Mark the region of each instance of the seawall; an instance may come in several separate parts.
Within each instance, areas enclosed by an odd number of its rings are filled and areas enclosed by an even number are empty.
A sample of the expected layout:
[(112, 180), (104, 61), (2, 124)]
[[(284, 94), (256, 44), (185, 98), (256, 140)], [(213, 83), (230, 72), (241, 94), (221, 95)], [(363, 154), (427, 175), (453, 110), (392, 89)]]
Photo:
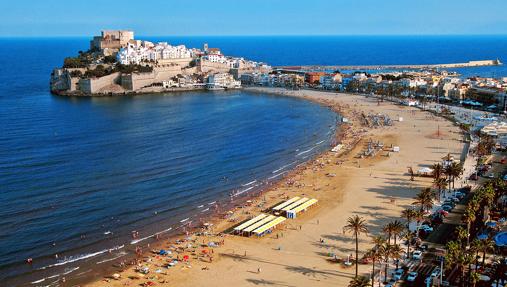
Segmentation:
[(307, 70), (317, 71), (344, 70), (371, 70), (394, 69), (425, 69), (448, 68), (462, 68), (471, 67), (490, 66), (494, 66), (503, 65), (502, 61), (498, 60), (488, 60), (470, 61), (462, 63), (431, 64), (427, 64), (419, 65), (415, 64), (397, 65), (329, 65), (315, 65), (293, 66), (284, 66), (274, 67), (274, 69)]

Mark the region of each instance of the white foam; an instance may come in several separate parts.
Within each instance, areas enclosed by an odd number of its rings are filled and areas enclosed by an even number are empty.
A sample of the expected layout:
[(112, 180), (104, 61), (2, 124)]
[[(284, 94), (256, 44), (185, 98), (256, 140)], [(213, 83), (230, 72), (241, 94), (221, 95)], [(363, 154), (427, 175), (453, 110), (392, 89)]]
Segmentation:
[(182, 220), (180, 220), (180, 223), (182, 223), (187, 221), (191, 218), (186, 218)]
[(242, 185), (244, 187), (245, 187), (257, 182), (257, 180), (254, 180), (250, 182)]
[(207, 211), (209, 211), (210, 208), (207, 208), (203, 210), (200, 212), (204, 212), (203, 213)]
[(118, 256), (108, 259), (103, 260), (96, 263), (96, 264), (100, 264), (111, 261), (115, 260), (124, 256), (128, 254), (125, 252), (120, 252)]
[(294, 161), (294, 162), (287, 164), (283, 166), (278, 169), (273, 171), (272, 173), (274, 174), (286, 168), (287, 167), (288, 167), (296, 163), (298, 161)]
[[(57, 274), (50, 276), (42, 278), (42, 279), (31, 282), (31, 284), (36, 284), (41, 283), (49, 279), (56, 278), (60, 276), (70, 274), (70, 273), (75, 271), (79, 269), (81, 267), (75, 267), (68, 270), (63, 272), (64, 273)], [(55, 282), (51, 283), (52, 284)], [(49, 284), (48, 286), (50, 286)]]
[(317, 147), (318, 146), (315, 146), (305, 151), (298, 153), (297, 156), (302, 155), (311, 151)]
[(216, 203), (216, 201), (215, 201), (208, 203), (208, 205), (212, 205)]
[(125, 246), (124, 245), (120, 245), (112, 248), (111, 249), (107, 249), (92, 253), (75, 256), (70, 257), (65, 260), (59, 262), (54, 264), (39, 268), (39, 270), (42, 270), (53, 267), (60, 266), (70, 263), (90, 258), (109, 252), (121, 249)]
[(201, 208), (205, 206), (204, 205), (201, 205), (197, 206), (197, 208)]
[(234, 195), (235, 196), (237, 196), (246, 192), (252, 189), (258, 185), (254, 185), (256, 186), (252, 186), (241, 191), (236, 192)]
[(173, 229), (172, 228), (171, 226), (170, 228), (163, 230), (159, 232), (158, 232), (146, 237), (134, 240), (129, 243), (132, 245), (138, 243), (155, 236), (169, 231)]
[(267, 179), (273, 179), (278, 177), (286, 173), (287, 173), (287, 171), (283, 171), (285, 172), (282, 172), (273, 176), (272, 176)]
[(325, 141), (326, 140), (324, 140), (317, 142), (316, 145), (319, 145)]

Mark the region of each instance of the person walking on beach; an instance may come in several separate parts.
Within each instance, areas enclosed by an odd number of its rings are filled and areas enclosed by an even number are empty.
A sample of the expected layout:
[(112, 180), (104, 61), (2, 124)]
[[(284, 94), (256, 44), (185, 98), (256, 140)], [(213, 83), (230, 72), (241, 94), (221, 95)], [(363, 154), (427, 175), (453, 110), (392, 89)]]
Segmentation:
[(260, 274), (261, 273), (261, 269), (260, 266), (257, 270), (257, 273)]

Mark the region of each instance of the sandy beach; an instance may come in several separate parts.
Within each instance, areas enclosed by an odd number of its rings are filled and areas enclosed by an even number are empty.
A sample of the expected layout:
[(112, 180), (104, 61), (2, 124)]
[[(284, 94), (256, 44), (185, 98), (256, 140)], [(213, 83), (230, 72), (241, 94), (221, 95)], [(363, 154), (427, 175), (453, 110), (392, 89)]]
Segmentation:
[[(449, 153), (459, 159), (463, 147), (461, 131), (453, 123), (423, 111), (386, 102), (378, 103), (376, 99), (361, 96), (308, 90), (291, 91), (268, 88), (248, 88), (263, 93), (276, 93), (315, 101), (330, 107), (349, 119), (338, 135), (348, 151), (338, 154), (329, 151), (293, 171), (277, 184), (257, 198), (247, 207), (235, 209), (229, 219), (217, 221), (210, 232), (214, 235), (189, 235), (188, 239), (181, 242), (162, 242), (156, 248), (172, 250), (171, 256), (157, 256), (147, 248), (143, 248), (139, 266), (149, 268), (150, 273), (142, 275), (134, 270), (134, 266), (118, 267), (119, 279), (105, 278), (85, 286), (139, 286), (151, 281), (157, 286), (346, 286), (354, 274), (354, 268), (330, 262), (330, 253), (344, 259), (354, 252), (353, 235), (341, 232), (348, 217), (356, 214), (366, 219), (370, 234), (360, 236), (360, 254), (372, 246), (370, 236), (379, 234), (383, 224), (400, 217), (400, 211), (411, 205), (415, 195), (420, 189), (431, 185), (431, 178), (417, 177), (412, 182), (408, 173), (409, 166), (415, 171), (433, 164)], [(249, 238), (226, 234), (217, 235), (244, 220), (280, 202), (285, 198), (302, 195), (319, 199), (319, 205), (293, 219), (287, 220), (283, 227), (262, 238), (253, 237)], [(383, 113), (393, 119), (393, 126), (369, 127), (362, 124), (361, 114)], [(400, 146), (400, 152), (381, 151), (372, 157), (359, 158), (358, 154), (363, 150), (369, 140), (382, 142), (385, 147)], [(166, 268), (167, 264), (177, 258), (182, 259), (188, 255), (188, 262), (181, 262), (170, 268)], [(359, 265), (360, 274), (371, 273), (371, 265)], [(207, 246), (210, 241), (220, 246), (211, 248)]]

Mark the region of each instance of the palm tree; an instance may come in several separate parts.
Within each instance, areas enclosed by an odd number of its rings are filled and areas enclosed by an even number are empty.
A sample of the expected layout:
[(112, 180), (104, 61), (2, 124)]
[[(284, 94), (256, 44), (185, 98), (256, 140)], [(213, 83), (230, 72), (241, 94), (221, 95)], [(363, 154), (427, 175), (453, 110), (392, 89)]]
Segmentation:
[(435, 180), (441, 178), (442, 174), (444, 173), (444, 169), (442, 165), (439, 163), (435, 163), (437, 164), (433, 164), (431, 168), (433, 169), (433, 177)]
[(430, 189), (432, 188), (424, 188), (416, 195), (414, 204), (420, 205), (420, 211), (423, 212), (428, 210), (432, 208), (433, 206), (433, 201), (435, 197), (435, 193)]
[(399, 237), (403, 232), (405, 228), (401, 221), (397, 220), (391, 222), (391, 229), (392, 235), (394, 239), (394, 243), (396, 246), (397, 242), (397, 237)]
[(384, 281), (387, 281), (387, 276), (389, 263), (389, 259), (399, 259), (401, 255), (402, 252), (400, 247), (398, 244), (394, 245), (391, 245), (387, 243), (386, 243), (381, 246), (379, 246), (379, 251), (382, 255), (384, 259), (384, 265), (385, 263), (384, 270)]
[(382, 259), (382, 255), (380, 251), (377, 247), (379, 247), (376, 245), (368, 251), (366, 255), (367, 255), (368, 259), (369, 257), (372, 261), (372, 273), (371, 277), (372, 283), (372, 287), (374, 287), (375, 277), (375, 264), (381, 260)]
[(452, 182), (452, 186), (454, 190), (455, 179), (456, 179), (460, 178), (463, 171), (463, 167), (461, 163), (456, 162), (452, 162), (449, 166), (449, 170)]
[(384, 237), (380, 235), (376, 235), (378, 236), (373, 237), (372, 242), (374, 244), (374, 248), (377, 248), (385, 243), (386, 241)]
[(358, 273), (358, 236), (362, 233), (367, 233), (368, 231), (365, 221), (363, 218), (357, 215), (353, 216), (348, 218), (347, 223), (348, 224), (344, 226), (344, 231), (352, 232), (354, 234), (355, 240), (355, 272), (355, 276), (357, 279)]
[(477, 283), (477, 281), (478, 283), (480, 279), (480, 275), (479, 273), (474, 271), (475, 272), (471, 272), (470, 276), (471, 284), (472, 282), (472, 287), (475, 287)]
[(407, 258), (410, 258), (410, 249), (412, 240), (415, 238), (415, 234), (413, 232), (407, 231), (404, 236), (404, 237), (407, 241)]
[(481, 252), (482, 252), (482, 264), (480, 265), (484, 266), (485, 263), (486, 253), (494, 250), (495, 246), (495, 244), (493, 240), (489, 238), (488, 238), (484, 240), (480, 240), (479, 245), (478, 243), (477, 250)]
[(460, 274), (460, 278), (461, 286), (463, 286), (465, 277), (465, 267), (473, 262), (474, 257), (473, 250), (463, 248), (462, 243), (459, 239), (458, 241), (449, 241), (446, 245), (446, 268), (452, 268), (457, 267)]
[(447, 180), (444, 178), (438, 177), (440, 178), (435, 179), (434, 181), (434, 185), (437, 189), (438, 191), (438, 200), (441, 201), (441, 198), (442, 190), (446, 190), (445, 189), (447, 185)]
[(467, 246), (471, 245), (470, 244), (470, 240), (469, 242), (470, 236), (470, 231), (472, 223), (474, 222), (476, 218), (476, 214), (474, 209), (467, 206), (467, 207), (465, 210), (463, 217), (467, 225), (466, 236), (467, 241)]
[(424, 213), (419, 210), (416, 210), (415, 212), (416, 228), (416, 235), (420, 234), (419, 233), (420, 223), (425, 217), (424, 218)]
[[(376, 235), (378, 236), (373, 237), (372, 242), (374, 246), (370, 251), (370, 259), (371, 257), (374, 262), (373, 261), (372, 286), (373, 287), (374, 281), (374, 269), (375, 261), (378, 261), (380, 264), (383, 257), (383, 251), (382, 247), (387, 243), (386, 239), (382, 236), (380, 235)], [(379, 275), (379, 281), (380, 279), (380, 273)]]
[(406, 208), (408, 209), (404, 209), (401, 214), (402, 214), (402, 218), (403, 217), (407, 220), (407, 224), (406, 227), (408, 230), (410, 222), (415, 219), (416, 215), (416, 211), (410, 208)]
[(352, 280), (351, 280), (348, 286), (349, 287), (368, 287), (370, 284), (370, 279), (367, 277), (363, 276), (357, 277), (357, 276)]
[(388, 281), (387, 280), (387, 275), (388, 263), (390, 256), (390, 249), (391, 245), (389, 245), (386, 241), (385, 243), (379, 246), (378, 248), (380, 253), (384, 260), (384, 265), (385, 269), (384, 276), (384, 282)]
[(398, 269), (399, 265), (399, 260), (401, 257), (403, 251), (402, 250), (400, 246), (401, 245), (395, 244), (391, 246), (390, 251), (390, 257), (394, 260), (396, 261), (396, 269)]
[(387, 237), (388, 240), (387, 241), (390, 246), (391, 240), (391, 239), (393, 231), (393, 226), (392, 222), (390, 222), (383, 226), (382, 230)]

